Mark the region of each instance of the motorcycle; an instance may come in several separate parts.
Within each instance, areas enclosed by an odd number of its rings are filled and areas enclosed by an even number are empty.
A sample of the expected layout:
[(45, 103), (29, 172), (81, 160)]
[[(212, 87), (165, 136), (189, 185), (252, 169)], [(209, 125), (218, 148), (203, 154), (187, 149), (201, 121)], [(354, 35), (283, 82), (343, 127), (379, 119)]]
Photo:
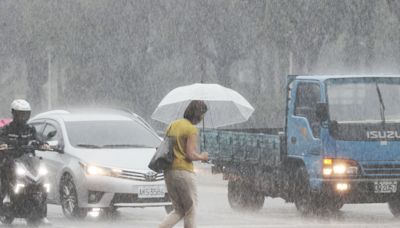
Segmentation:
[(12, 224), (15, 218), (25, 218), (28, 225), (39, 225), (42, 219), (46, 217), (47, 213), (47, 195), (50, 190), (50, 185), (47, 179), (48, 172), (46, 168), (42, 163), (40, 157), (35, 156), (35, 149), (39, 149), (37, 147), (30, 145), (26, 146), (19, 146), (18, 149), (19, 153), (15, 153), (15, 147), (10, 146), (6, 149), (2, 151), (3, 155), (3, 160), (2, 164), (4, 164), (5, 159), (12, 159), (8, 161), (13, 162), (15, 178), (11, 183), (11, 192), (8, 193), (9, 199), (6, 203), (4, 199), (5, 197), (3, 194), (0, 199), (0, 222), (4, 224)]

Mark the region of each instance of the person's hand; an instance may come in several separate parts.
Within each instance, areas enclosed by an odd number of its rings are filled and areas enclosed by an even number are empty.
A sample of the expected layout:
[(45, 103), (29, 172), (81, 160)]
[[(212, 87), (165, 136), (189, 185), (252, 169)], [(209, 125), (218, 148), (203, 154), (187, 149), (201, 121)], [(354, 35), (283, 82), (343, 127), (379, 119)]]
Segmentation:
[(201, 154), (202, 158), (202, 161), (207, 162), (208, 160), (208, 152), (202, 152)]
[(44, 144), (40, 146), (39, 145), (39, 149), (44, 150), (52, 150), (52, 149), (49, 144)]
[(8, 149), (8, 145), (6, 144), (0, 144), (0, 150), (4, 150)]

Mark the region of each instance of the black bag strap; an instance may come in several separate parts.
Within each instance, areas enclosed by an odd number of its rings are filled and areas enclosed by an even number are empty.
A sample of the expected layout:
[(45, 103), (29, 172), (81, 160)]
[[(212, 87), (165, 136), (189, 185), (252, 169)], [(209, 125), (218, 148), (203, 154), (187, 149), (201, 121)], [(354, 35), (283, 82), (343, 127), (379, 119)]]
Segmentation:
[(169, 125), (169, 126), (166, 131), (164, 137), (164, 141), (166, 137), (170, 137), (168, 135), (171, 129), (172, 125)]
[(163, 138), (163, 143), (167, 137), (170, 137), (168, 135), (171, 129), (171, 126), (173, 125), (169, 125), (169, 127), (167, 129), (165, 134)]

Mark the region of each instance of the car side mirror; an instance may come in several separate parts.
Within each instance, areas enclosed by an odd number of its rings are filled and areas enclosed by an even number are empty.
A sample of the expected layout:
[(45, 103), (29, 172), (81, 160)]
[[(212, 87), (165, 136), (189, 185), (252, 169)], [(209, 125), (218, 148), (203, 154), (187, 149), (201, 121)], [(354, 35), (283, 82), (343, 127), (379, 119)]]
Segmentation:
[(59, 146), (59, 141), (58, 140), (55, 140), (51, 141), (47, 141), (47, 144), (51, 147), (53, 148), (54, 146), (54, 148)]
[(55, 129), (54, 131), (50, 131), (47, 135), (47, 137), (46, 135), (47, 139), (51, 139), (52, 138), (57, 134), (57, 132)]
[(63, 153), (63, 146), (61, 145), (60, 144), (58, 140), (54, 140), (50, 141), (45, 142), (55, 151), (61, 153)]
[(317, 103), (316, 110), (316, 117), (320, 122), (327, 121), (329, 119), (328, 108), (328, 104), (326, 103)]

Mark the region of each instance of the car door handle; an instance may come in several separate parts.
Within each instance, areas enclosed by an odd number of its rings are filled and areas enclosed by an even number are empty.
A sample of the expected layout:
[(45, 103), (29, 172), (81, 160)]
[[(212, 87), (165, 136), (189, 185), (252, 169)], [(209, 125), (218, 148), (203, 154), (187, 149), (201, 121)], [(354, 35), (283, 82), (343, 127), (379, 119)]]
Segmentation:
[(292, 144), (296, 144), (297, 140), (297, 138), (295, 137), (291, 137), (291, 142)]

